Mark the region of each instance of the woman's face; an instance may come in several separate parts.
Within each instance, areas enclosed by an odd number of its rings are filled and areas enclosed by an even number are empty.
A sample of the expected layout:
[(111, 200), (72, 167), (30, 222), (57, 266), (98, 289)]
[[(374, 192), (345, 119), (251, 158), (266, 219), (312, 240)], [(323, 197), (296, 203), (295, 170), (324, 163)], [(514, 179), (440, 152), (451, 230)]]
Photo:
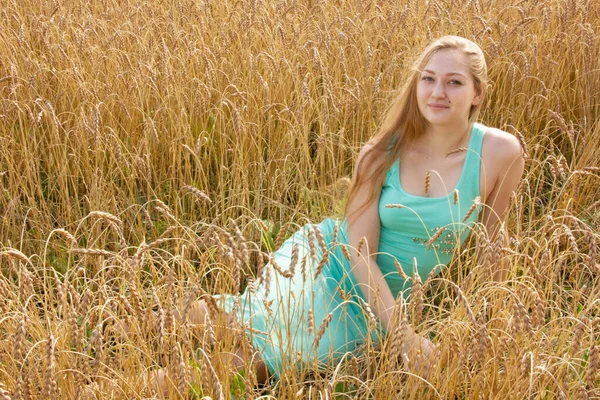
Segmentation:
[(427, 121), (432, 125), (441, 127), (462, 124), (468, 120), (471, 106), (478, 104), (482, 98), (475, 88), (474, 80), (468, 66), (467, 58), (461, 51), (453, 49), (443, 49), (434, 53), (420, 75), (417, 86), (417, 98), (419, 110)]

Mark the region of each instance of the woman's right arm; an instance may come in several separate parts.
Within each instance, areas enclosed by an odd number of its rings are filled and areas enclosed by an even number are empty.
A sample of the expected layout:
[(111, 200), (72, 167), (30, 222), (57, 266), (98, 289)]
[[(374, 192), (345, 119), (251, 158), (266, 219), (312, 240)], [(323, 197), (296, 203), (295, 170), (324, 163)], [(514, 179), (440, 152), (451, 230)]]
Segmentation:
[[(347, 209), (348, 215), (352, 217), (349, 221), (347, 236), (350, 249), (352, 270), (355, 278), (367, 302), (386, 330), (390, 331), (393, 312), (395, 304), (395, 300), (376, 262), (376, 254), (378, 249), (380, 230), (380, 224), (378, 208), (380, 193), (381, 182), (367, 182), (358, 188), (353, 198), (349, 202)], [(359, 167), (364, 174), (364, 159), (371, 147), (368, 143), (359, 153), (352, 183), (356, 181)], [(366, 207), (362, 207), (360, 214), (355, 213), (368, 200), (371, 183), (377, 186), (374, 197)], [(365, 241), (359, 255), (357, 251), (361, 239)]]
[[(351, 218), (349, 222), (347, 235), (350, 248), (352, 270), (355, 278), (361, 290), (369, 305), (387, 332), (394, 332), (393, 318), (395, 299), (376, 261), (380, 234), (379, 203), (382, 182), (367, 182), (358, 189), (348, 205), (347, 212)], [(410, 355), (413, 350), (421, 352), (426, 360), (432, 360), (435, 347), (430, 341), (415, 333), (409, 326), (405, 331), (403, 351)], [(355, 183), (359, 167), (364, 170), (363, 160), (371, 148), (368, 143), (359, 153), (353, 179)], [(365, 207), (360, 207), (369, 199), (370, 185), (376, 185), (375, 197)], [(363, 237), (366, 242), (362, 245), (361, 254), (356, 252)], [(417, 361), (414, 368), (419, 370), (421, 362)], [(360, 214), (352, 213), (361, 208)]]

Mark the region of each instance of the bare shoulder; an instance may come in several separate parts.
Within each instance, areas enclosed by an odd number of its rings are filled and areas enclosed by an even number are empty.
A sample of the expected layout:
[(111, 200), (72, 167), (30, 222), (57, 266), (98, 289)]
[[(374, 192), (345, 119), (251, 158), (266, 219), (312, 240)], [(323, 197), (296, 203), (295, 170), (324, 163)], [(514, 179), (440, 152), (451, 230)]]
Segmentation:
[(358, 160), (362, 159), (363, 158), (369, 153), (371, 152), (374, 147), (374, 144), (369, 141), (363, 145), (358, 154)]
[(368, 163), (372, 167), (377, 165), (378, 161), (381, 161), (381, 157), (377, 156), (378, 152), (375, 143), (369, 141), (363, 145), (358, 154), (357, 158), (356, 167), (362, 170), (365, 166), (360, 164)]
[(487, 128), (484, 137), (482, 155), (483, 170), (481, 192), (484, 196), (484, 201), (489, 207), (483, 214), (483, 221), (489, 232), (494, 232), (498, 221), (502, 219), (508, 207), (511, 193), (517, 189), (524, 170), (524, 159), (520, 143), (517, 137), (496, 128)]
[(522, 150), (520, 142), (515, 136), (500, 129), (488, 127), (485, 132), (483, 144), (483, 152), (496, 161), (511, 162), (522, 155)]
[(507, 198), (511, 191), (515, 190), (521, 178), (524, 168), (524, 160), (521, 145), (517, 137), (500, 129), (492, 128), (487, 128), (485, 132), (481, 157), (484, 167), (484, 180), (482, 186), (482, 193), (485, 193), (485, 199), (491, 198), (495, 203), (499, 194), (501, 191)]
[(361, 159), (366, 157), (375, 150), (376, 146), (376, 144), (371, 140), (370, 140), (363, 145), (359, 152), (358, 156), (358, 160), (362, 160)]

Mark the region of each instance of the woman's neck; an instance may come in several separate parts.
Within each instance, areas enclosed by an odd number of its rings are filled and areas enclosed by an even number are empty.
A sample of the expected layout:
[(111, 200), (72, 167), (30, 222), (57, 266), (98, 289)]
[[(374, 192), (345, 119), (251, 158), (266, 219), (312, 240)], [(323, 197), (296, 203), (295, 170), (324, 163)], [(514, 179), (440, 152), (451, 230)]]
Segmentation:
[(419, 137), (416, 140), (413, 147), (417, 148), (420, 152), (431, 155), (445, 155), (449, 152), (456, 149), (467, 146), (470, 134), (472, 124), (468, 121), (460, 126), (444, 127), (428, 126), (423, 134)]

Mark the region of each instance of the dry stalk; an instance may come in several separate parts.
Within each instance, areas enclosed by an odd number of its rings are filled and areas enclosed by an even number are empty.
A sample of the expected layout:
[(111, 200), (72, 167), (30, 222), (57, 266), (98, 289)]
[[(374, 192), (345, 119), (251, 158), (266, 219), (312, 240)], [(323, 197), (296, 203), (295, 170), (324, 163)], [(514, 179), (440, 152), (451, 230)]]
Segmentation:
[(158, 343), (159, 349), (164, 349), (164, 340), (166, 336), (165, 327), (166, 323), (165, 312), (162, 306), (157, 294), (153, 288), (152, 295), (154, 304), (157, 308), (156, 316), (156, 320), (158, 336)]
[(286, 229), (283, 228), (283, 225), (279, 230), (274, 241), (274, 248), (279, 249), (285, 239), (286, 233)]
[(533, 312), (532, 325), (536, 328), (541, 328), (545, 323), (545, 318), (546, 310), (545, 305), (542, 299), (539, 294), (536, 290), (532, 290), (533, 304)]
[(413, 271), (413, 280), (410, 294), (411, 302), (411, 306), (413, 314), (414, 321), (419, 322), (422, 317), (422, 313), (424, 306), (424, 299), (423, 286), (421, 278), (417, 270), (415, 268)]
[(317, 253), (317, 249), (316, 236), (315, 231), (311, 225), (308, 229), (308, 240), (310, 255), (312, 262), (316, 264), (318, 263)]
[(29, 258), (24, 254), (20, 251), (15, 249), (9, 249), (1, 252), (0, 251), (0, 256), (6, 256), (13, 259), (20, 261), (24, 263), (29, 264), (30, 262)]
[(453, 154), (455, 154), (461, 152), (468, 151), (468, 147), (461, 147), (450, 151), (445, 154), (445, 157), (447, 157)]
[(600, 362), (600, 358), (598, 346), (596, 344), (595, 340), (592, 340), (592, 343), (588, 353), (589, 355), (587, 369), (586, 383), (589, 388), (592, 388), (596, 387), (598, 371)]
[(388, 204), (384, 206), (386, 207), (384, 208), (397, 208), (402, 209), (400, 208), (405, 208), (407, 207), (401, 204)]
[(532, 372), (534, 365), (533, 354), (530, 350), (524, 354), (524, 355), (521, 362), (521, 372), (524, 376), (528, 377)]
[(230, 253), (233, 257), (238, 259), (240, 258), (238, 245), (235, 240), (233, 236), (229, 232), (225, 231), (223, 233), (225, 237), (227, 244), (228, 247), (224, 247), (225, 254)]
[(269, 263), (278, 274), (287, 279), (290, 279), (294, 275), (293, 271), (288, 270), (290, 269), (283, 270), (278, 264), (275, 259), (274, 253), (270, 255)]
[(123, 224), (122, 220), (112, 214), (111, 214), (107, 212), (97, 211), (93, 211), (88, 214), (86, 218), (98, 218), (109, 222), (115, 224), (119, 227), (123, 225)]
[(173, 352), (175, 356), (176, 372), (176, 378), (178, 385), (179, 394), (183, 396), (188, 393), (189, 371), (188, 365), (183, 354), (183, 349), (179, 346), (174, 346)]
[(362, 255), (362, 250), (364, 246), (366, 243), (366, 237), (363, 236), (359, 241), (357, 248), (357, 254)]
[(297, 243), (293, 246), (291, 255), (290, 264), (287, 271), (284, 272), (284, 276), (290, 278), (294, 276), (296, 266), (298, 262), (299, 252), (299, 246)]
[(265, 276), (264, 285), (265, 289), (264, 290), (264, 295), (267, 299), (268, 298), (270, 293), (271, 279), (271, 265), (267, 264), (264, 269), (265, 270), (264, 275)]
[(184, 185), (182, 188), (185, 192), (190, 193), (200, 200), (208, 202), (210, 204), (212, 204), (212, 200), (202, 191), (196, 188), (189, 185)]
[(23, 388), (23, 398), (28, 400), (34, 398), (34, 385), (32, 379), (32, 373), (27, 373), (25, 377)]
[[(14, 392), (12, 399), (12, 400), (20, 400), (24, 398), (22, 393), (24, 384), (23, 377), (19, 376), (16, 381)], [(7, 399), (11, 399), (10, 397), (7, 397)]]
[(427, 171), (427, 172), (424, 179), (424, 190), (425, 196), (429, 196), (429, 192), (431, 181), (431, 171)]
[(11, 305), (12, 301), (11, 301), (14, 297), (14, 293), (10, 290), (9, 290), (8, 286), (4, 280), (0, 278), (0, 298), (4, 299), (4, 301), (0, 302), (0, 311), (3, 314), (7, 313)]
[(463, 351), (459, 341), (458, 336), (455, 331), (450, 331), (450, 359), (458, 359), (457, 365), (460, 372), (464, 364), (465, 360)]
[(202, 292), (202, 287), (198, 284), (196, 284), (189, 293), (184, 302), (181, 318), (185, 321), (186, 320), (189, 313), (189, 310), (192, 304), (196, 302), (198, 298), (198, 294)]
[(481, 203), (481, 199), (479, 196), (474, 199), (473, 203), (468, 210), (464, 217), (462, 221), (463, 223), (466, 222), (475, 210), (477, 206)]
[(74, 248), (70, 250), (71, 253), (80, 255), (101, 256), (109, 257), (116, 256), (117, 254), (113, 252), (101, 249), (91, 248)]
[(406, 314), (404, 311), (404, 305), (401, 296), (399, 296), (396, 302), (392, 319), (395, 327), (392, 333), (390, 356), (390, 360), (394, 369), (396, 369), (402, 360), (402, 355), (405, 351), (405, 337), (409, 324)]
[(317, 333), (315, 337), (314, 346), (316, 348), (318, 348), (321, 340), (332, 319), (332, 313), (329, 313), (321, 322)]
[[(368, 302), (362, 299), (362, 297), (359, 297), (359, 300), (362, 306), (363, 310), (366, 314), (368, 319), (368, 321), (371, 327), (376, 327), (378, 323), (377, 319), (370, 306)], [(377, 292), (379, 288), (376, 288)], [(375, 296), (376, 298), (379, 296)]]
[(573, 337), (570, 348), (571, 355), (575, 357), (581, 346), (582, 341), (586, 331), (588, 327), (588, 322), (589, 322), (587, 317), (583, 316), (577, 323), (574, 330)]
[(340, 246), (343, 254), (346, 259), (350, 261), (351, 259), (350, 253), (346, 245), (345, 244), (341, 244)]
[(237, 259), (232, 253), (228, 253), (228, 258), (231, 262), (233, 265), (233, 293), (238, 294), (240, 290), (241, 284), (241, 262), (238, 257)]
[(531, 319), (528, 313), (523, 304), (519, 299), (515, 299), (512, 306), (513, 315), (512, 324), (513, 329), (515, 333), (523, 333), (527, 335), (531, 333), (532, 327)]
[(426, 242), (426, 246), (430, 249), (433, 245), (439, 238), (445, 230), (447, 228), (443, 227), (439, 227), (441, 228), (438, 228), (435, 234)]
[(199, 351), (203, 356), (203, 366), (208, 369), (209, 375), (212, 380), (212, 385), (214, 392), (214, 397), (219, 400), (224, 400), (224, 396), (222, 384), (221, 384), (218, 376), (208, 356), (205, 351), (200, 349)]
[(457, 285), (453, 283), (450, 284), (453, 286), (458, 297), (461, 301), (467, 312), (467, 314), (473, 325), (477, 325), (477, 322), (467, 299), (464, 293), (461, 288)]
[(171, 226), (165, 230), (156, 240), (151, 243), (147, 244), (143, 242), (141, 243), (136, 252), (132, 258), (133, 266), (138, 265), (139, 261), (140, 261), (143, 254), (159, 246), (172, 240), (174, 240), (168, 236), (178, 227), (176, 226)]
[(383, 72), (380, 72), (373, 84), (373, 92), (372, 97), (375, 101), (376, 100), (379, 93), (381, 82), (383, 76)]
[(24, 359), (23, 348), (23, 344), (26, 333), (27, 326), (28, 322), (27, 311), (24, 307), (22, 310), (22, 315), (18, 325), (13, 344), (13, 357), (17, 362), (21, 363)]
[(339, 230), (339, 224), (336, 220), (333, 231), (332, 238), (331, 248), (333, 249), (337, 245)]
[(476, 336), (474, 339), (474, 343), (472, 348), (475, 354), (475, 358), (481, 365), (485, 364), (486, 355), (490, 342), (483, 314), (480, 314), (476, 330)]
[(43, 393), (44, 398), (51, 399), (55, 398), (55, 395), (57, 391), (57, 384), (54, 372), (55, 364), (54, 358), (55, 360), (56, 341), (57, 341), (51, 331), (49, 331), (48, 340), (47, 338), (46, 354), (47, 366), (46, 364), (45, 383)]
[(25, 303), (30, 296), (34, 295), (35, 291), (32, 278), (30, 273), (25, 269), (21, 269), (21, 281), (19, 287), (19, 298), (22, 303)]
[(103, 345), (104, 343), (102, 329), (102, 323), (98, 323), (92, 332), (91, 336), (88, 343), (88, 347), (93, 345), (95, 354), (91, 364), (91, 367), (97, 371), (94, 372), (98, 373), (100, 368), (101, 368), (103, 356)]
[(395, 258), (394, 259), (394, 264), (401, 278), (406, 281), (406, 280), (410, 279), (409, 278), (404, 271), (399, 261)]
[(313, 225), (315, 236), (319, 244), (321, 251), (323, 254), (327, 253), (328, 249), (327, 243), (326, 242), (318, 226), (314, 225)]
[(71, 233), (64, 229), (56, 229), (52, 232), (58, 233), (65, 237), (71, 246), (77, 246), (78, 244), (77, 240), (75, 238)]
[(247, 241), (236, 222), (232, 219), (230, 219), (230, 224), (232, 225), (237, 242), (236, 249), (240, 250), (237, 254), (238, 259), (243, 263), (243, 266), (247, 266), (249, 263), (249, 255)]
[(158, 204), (156, 205), (154, 209), (164, 216), (171, 220), (176, 221), (175, 215), (173, 213), (169, 207), (162, 201), (158, 199), (153, 200)]

